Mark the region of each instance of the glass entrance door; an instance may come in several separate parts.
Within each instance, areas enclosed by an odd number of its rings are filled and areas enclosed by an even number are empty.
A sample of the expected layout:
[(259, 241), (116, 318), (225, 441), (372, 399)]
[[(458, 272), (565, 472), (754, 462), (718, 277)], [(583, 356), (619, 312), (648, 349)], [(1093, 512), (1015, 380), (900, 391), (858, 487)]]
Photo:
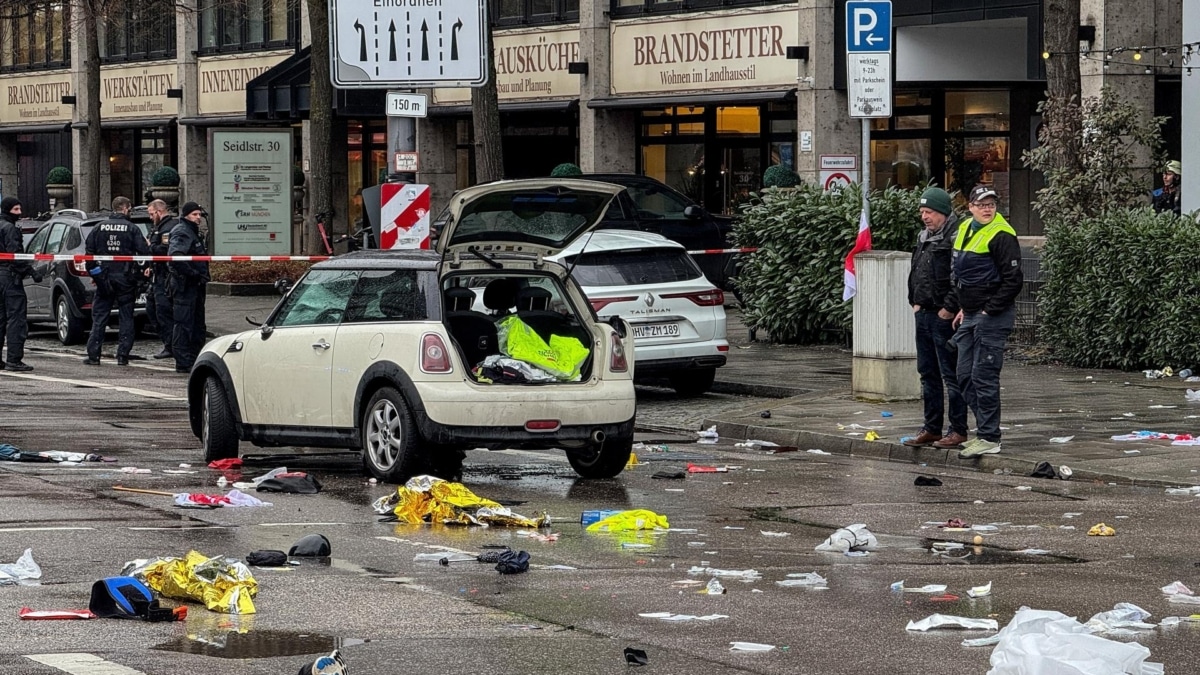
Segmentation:
[(719, 213), (734, 214), (738, 212), (738, 206), (749, 199), (751, 193), (759, 191), (762, 187), (762, 149), (759, 143), (752, 146), (740, 145), (725, 145), (721, 152), (722, 163), (720, 170)]

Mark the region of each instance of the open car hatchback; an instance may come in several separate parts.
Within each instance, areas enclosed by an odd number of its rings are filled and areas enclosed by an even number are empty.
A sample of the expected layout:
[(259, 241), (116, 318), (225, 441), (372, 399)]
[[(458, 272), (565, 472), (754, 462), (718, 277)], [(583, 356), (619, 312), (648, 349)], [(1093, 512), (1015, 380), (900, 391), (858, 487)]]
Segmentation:
[(262, 447), (300, 446), (360, 449), (365, 470), (383, 481), (400, 482), (420, 472), (457, 476), (466, 449), (562, 448), (576, 472), (585, 477), (613, 477), (625, 467), (632, 449), (635, 411), (632, 341), (629, 326), (620, 318), (601, 323), (565, 266), (548, 259), (593, 229), (621, 187), (588, 181), (540, 179), (491, 183), (457, 192), (443, 217), (436, 250), (359, 251), (316, 264), (292, 286), (260, 328), (215, 339), (205, 346), (188, 378), (190, 426), (201, 442), (206, 461), (237, 456), (241, 440)]

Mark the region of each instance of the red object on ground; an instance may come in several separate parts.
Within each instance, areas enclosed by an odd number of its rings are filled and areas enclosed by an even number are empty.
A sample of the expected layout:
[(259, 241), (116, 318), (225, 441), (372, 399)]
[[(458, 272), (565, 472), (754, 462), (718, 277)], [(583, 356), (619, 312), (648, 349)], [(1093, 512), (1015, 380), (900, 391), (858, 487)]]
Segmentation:
[(216, 460), (208, 464), (208, 467), (211, 468), (223, 471), (241, 467), (243, 463), (242, 458), (228, 458), (226, 459)]
[(718, 468), (713, 466), (702, 466), (689, 463), (687, 467), (688, 473), (714, 473), (718, 472)]
[(34, 610), (28, 607), (22, 607), (18, 613), (19, 617), (23, 620), (65, 620), (92, 619), (97, 617), (91, 611), (86, 609), (74, 610)]
[(957, 601), (961, 599), (960, 597), (952, 594), (947, 593), (942, 595), (932, 596), (928, 599), (933, 602), (950, 602)]
[(200, 493), (190, 493), (186, 496), (188, 502), (205, 506), (220, 506), (230, 504), (230, 499), (224, 495), (211, 495)]

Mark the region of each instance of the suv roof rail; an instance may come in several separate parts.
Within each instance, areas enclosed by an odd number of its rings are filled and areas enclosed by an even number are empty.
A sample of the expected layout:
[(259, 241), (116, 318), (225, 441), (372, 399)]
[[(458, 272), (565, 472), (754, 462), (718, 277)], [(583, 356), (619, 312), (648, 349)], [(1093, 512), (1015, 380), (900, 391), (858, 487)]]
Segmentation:
[(60, 216), (72, 216), (81, 219), (85, 219), (88, 217), (87, 213), (79, 209), (68, 208), (64, 209), (60, 209), (53, 215)]

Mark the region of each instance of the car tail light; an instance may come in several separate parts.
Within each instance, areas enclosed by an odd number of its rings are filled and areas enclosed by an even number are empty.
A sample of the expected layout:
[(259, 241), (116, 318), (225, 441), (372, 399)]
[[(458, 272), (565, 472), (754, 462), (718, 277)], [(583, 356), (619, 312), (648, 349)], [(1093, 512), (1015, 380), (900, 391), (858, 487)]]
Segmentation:
[(90, 275), (88, 270), (86, 261), (76, 261), (67, 267), (72, 275), (82, 277), (89, 277)]
[(525, 430), (531, 432), (550, 432), (557, 431), (561, 426), (560, 420), (531, 420), (526, 422), (525, 426)]
[(600, 312), (603, 308), (612, 303), (633, 301), (637, 299), (636, 296), (630, 296), (626, 297), (602, 298), (593, 298), (588, 300), (595, 312)]
[(720, 345), (716, 348), (718, 352), (728, 352), (729, 350), (729, 346), (727, 345)]
[(719, 306), (724, 304), (724, 293), (719, 289), (714, 288), (706, 291), (669, 294), (660, 296), (665, 299), (685, 298), (699, 306)]
[(627, 372), (628, 368), (628, 363), (623, 342), (617, 334), (613, 333), (611, 336), (610, 361), (610, 370), (613, 372)]
[(452, 371), (452, 366), (447, 348), (441, 336), (435, 333), (427, 333), (422, 336), (421, 347), (421, 358), (420, 369), (426, 373), (447, 373)]

